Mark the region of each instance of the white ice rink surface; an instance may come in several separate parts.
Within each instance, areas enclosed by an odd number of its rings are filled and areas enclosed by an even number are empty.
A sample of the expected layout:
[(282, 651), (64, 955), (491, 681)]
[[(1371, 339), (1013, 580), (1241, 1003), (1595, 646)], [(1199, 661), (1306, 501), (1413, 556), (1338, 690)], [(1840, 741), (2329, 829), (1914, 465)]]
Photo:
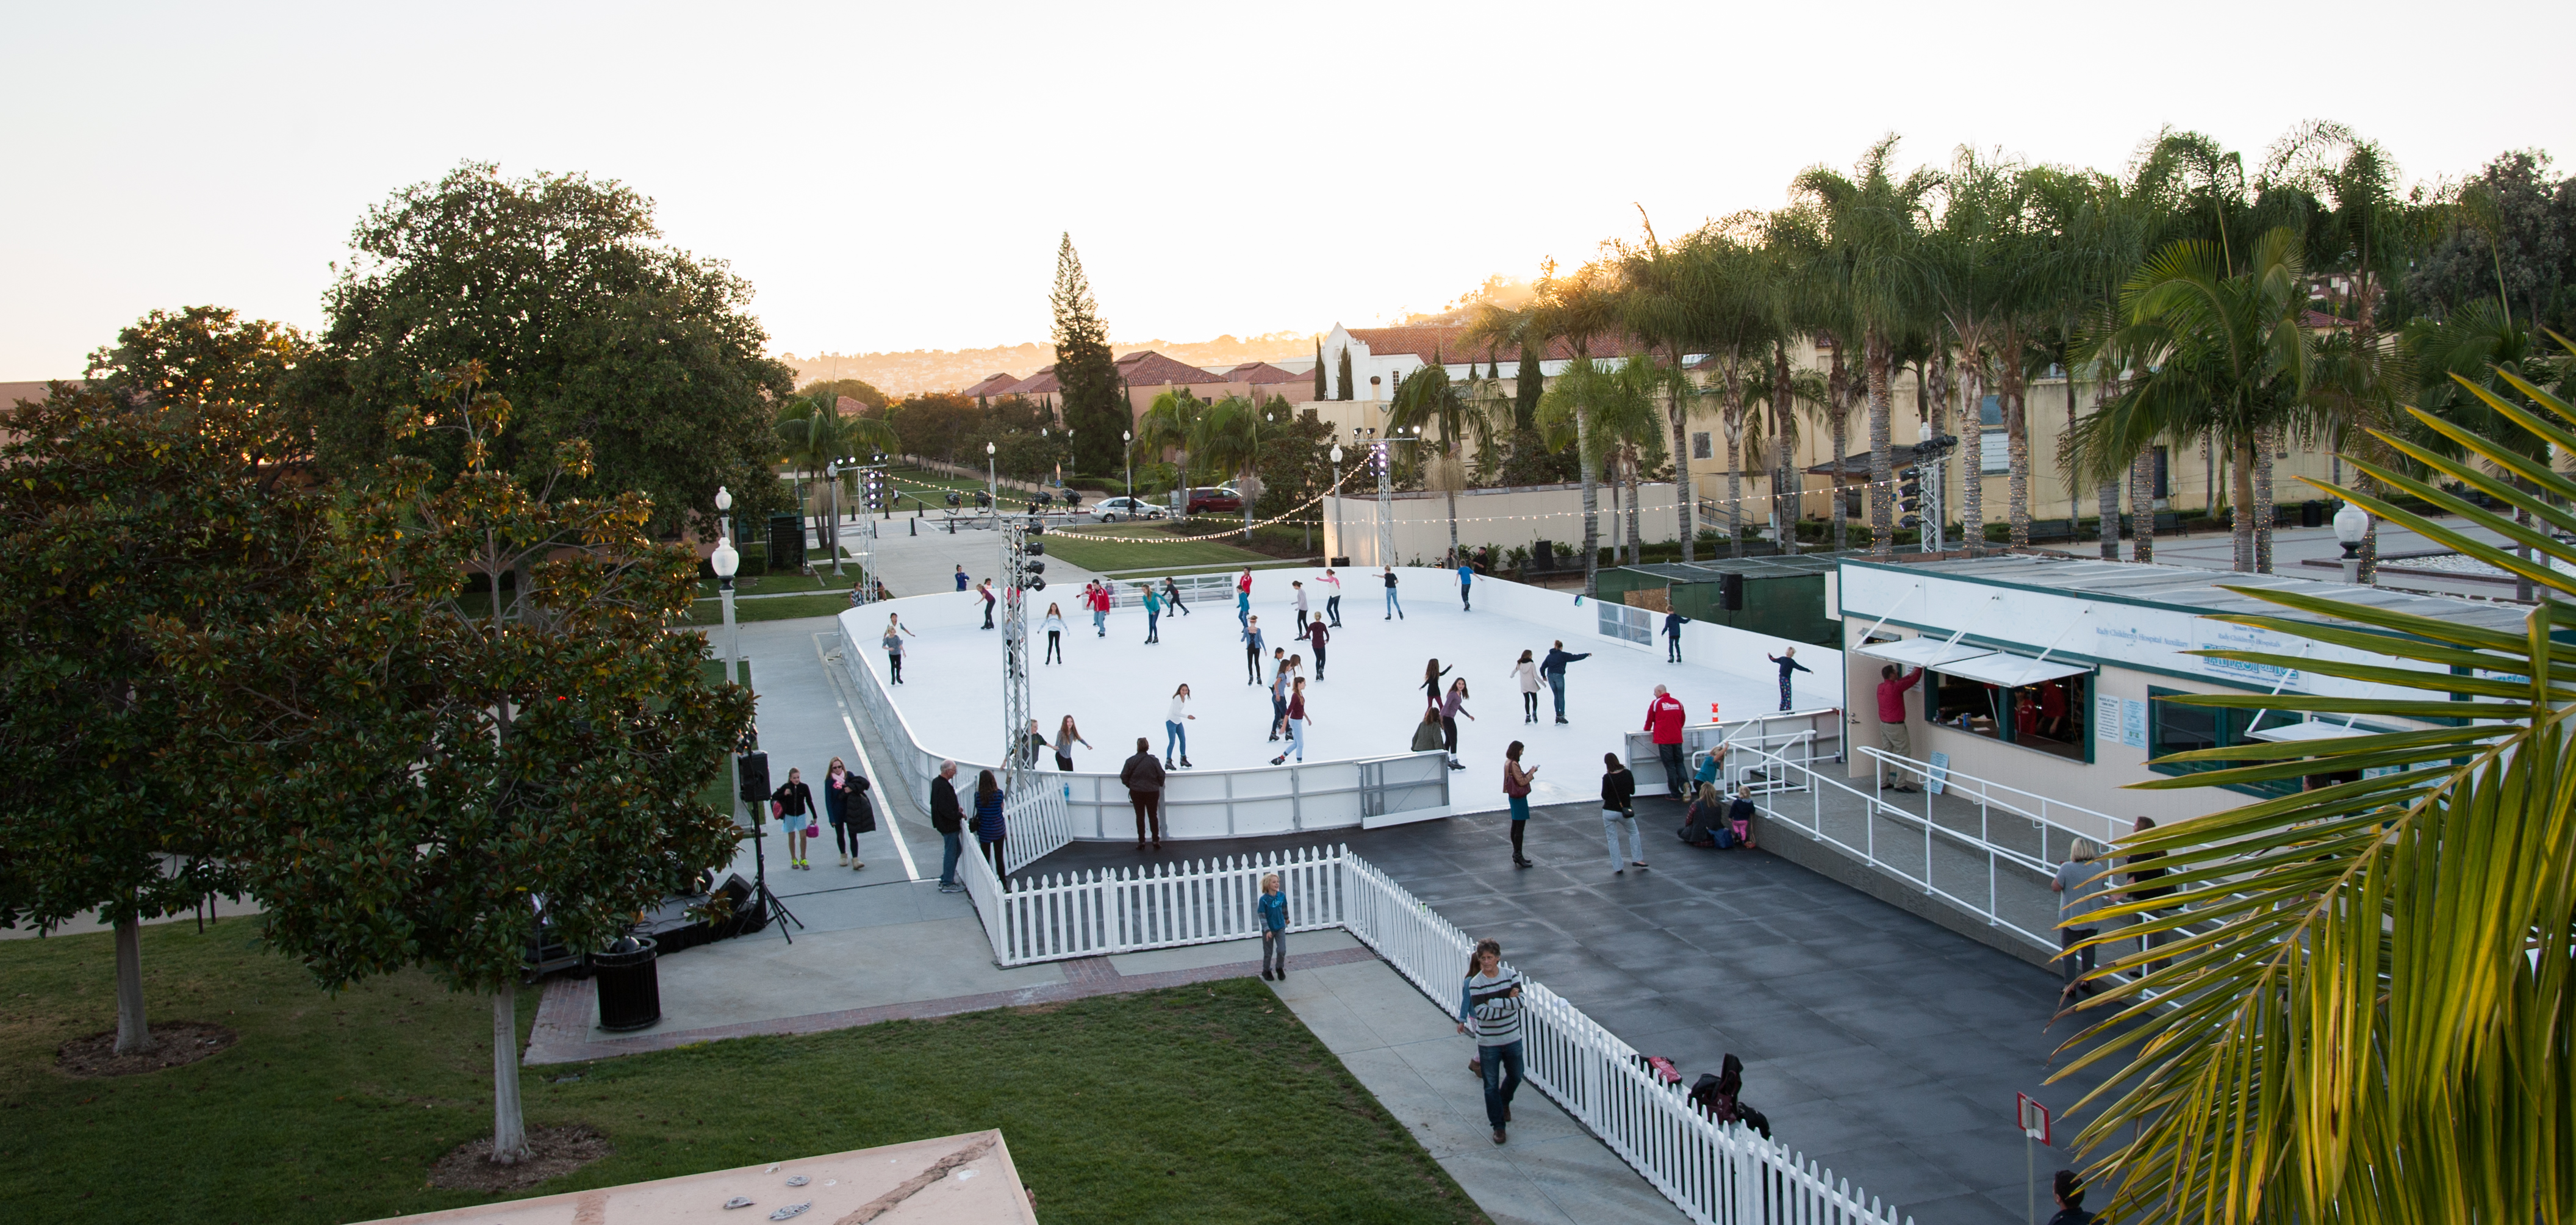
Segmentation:
[[(1597, 796), (1603, 754), (1622, 750), (1622, 733), (1643, 728), (1654, 685), (1668, 685), (1695, 724), (1710, 722), (1712, 701), (1731, 719), (1778, 708), (1776, 673), (1763, 657), (1785, 643), (1714, 626), (1691, 625), (1683, 665), (1667, 663), (1660, 637), (1652, 649), (1598, 634), (1591, 602), (1573, 610), (1570, 595), (1480, 579), (1475, 612), (1461, 611), (1453, 577), (1434, 570), (1401, 570), (1406, 618), (1383, 620), (1383, 588), (1374, 577), (1346, 578), (1342, 629), (1331, 634), (1322, 678), (1296, 628), (1289, 583), (1299, 572), (1272, 570), (1257, 574), (1252, 606), (1270, 645), (1307, 655), (1308, 761), (1406, 753), (1425, 703), (1420, 687), (1428, 658), (1436, 658), (1469, 686), (1452, 789), (1456, 811), (1502, 809), (1501, 768), (1509, 741), (1527, 741), (1523, 762), (1539, 768), (1534, 804), (1560, 803)], [(1265, 739), (1272, 719), (1266, 664), (1260, 685), (1250, 685), (1233, 602), (1192, 602), (1189, 615), (1163, 615), (1159, 644), (1144, 644), (1147, 619), (1141, 608), (1115, 608), (1098, 638), (1075, 586), (1039, 592), (1030, 617), (1034, 657), (1043, 658), (1044, 636), (1037, 628), (1049, 601), (1065, 606), (1064, 662), (1034, 668), (1032, 709), (1049, 739), (1068, 712), (1092, 747), (1075, 751), (1076, 771), (1113, 773), (1143, 735), (1159, 757), (1165, 749), (1164, 714), (1178, 684), (1192, 687), (1187, 755), (1201, 769), (1262, 766), (1287, 745)], [(971, 761), (995, 761), (1001, 735), (1000, 632), (980, 630), (980, 603), (969, 594), (914, 597), (878, 607), (901, 612), (919, 636), (906, 639), (905, 685), (891, 689), (906, 721), (928, 751)], [(1511, 669), (1524, 648), (1540, 660), (1557, 637), (1573, 652), (1591, 654), (1568, 668), (1567, 726), (1553, 724), (1552, 698), (1542, 685), (1537, 724), (1526, 723)], [(1827, 648), (1801, 647), (1798, 658), (1816, 671), (1795, 675), (1794, 710), (1838, 705), (1842, 694), (1839, 655)], [(883, 679), (888, 662), (876, 642), (884, 617), (861, 610), (863, 659)], [(1544, 618), (1522, 620), (1497, 605)]]

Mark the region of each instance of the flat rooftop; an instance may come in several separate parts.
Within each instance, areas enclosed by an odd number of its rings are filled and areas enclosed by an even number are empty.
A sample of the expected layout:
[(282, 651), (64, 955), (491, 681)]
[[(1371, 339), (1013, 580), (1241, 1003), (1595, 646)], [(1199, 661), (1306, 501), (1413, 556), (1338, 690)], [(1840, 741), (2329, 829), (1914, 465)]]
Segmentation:
[(2005, 556), (1900, 564), (1848, 559), (1842, 564), (1878, 569), (1926, 573), (1956, 580), (2074, 596), (2117, 599), (2205, 615), (2264, 615), (2321, 624), (2340, 624), (2339, 620), (2277, 605), (2226, 588), (2282, 591), (2363, 607), (2389, 610), (2515, 634), (2523, 632), (2526, 612), (2522, 608), (2299, 577), (2090, 559), (2018, 554)]

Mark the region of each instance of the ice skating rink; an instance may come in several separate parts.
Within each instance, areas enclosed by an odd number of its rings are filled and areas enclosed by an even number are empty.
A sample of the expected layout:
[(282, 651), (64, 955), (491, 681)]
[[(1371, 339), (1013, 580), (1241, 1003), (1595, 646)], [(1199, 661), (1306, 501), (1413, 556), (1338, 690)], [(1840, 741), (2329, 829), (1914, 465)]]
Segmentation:
[[(1660, 637), (1649, 647), (1601, 635), (1592, 602), (1575, 607), (1572, 594), (1479, 578), (1474, 611), (1462, 611), (1452, 572), (1399, 569), (1405, 618), (1384, 620), (1383, 584), (1373, 575), (1346, 574), (1341, 629), (1332, 631), (1320, 677), (1309, 645), (1297, 637), (1291, 580), (1306, 579), (1311, 609), (1321, 615), (1320, 571), (1257, 571), (1251, 598), (1266, 644), (1307, 656), (1308, 761), (1404, 754), (1426, 703), (1420, 686), (1430, 658), (1469, 683), (1451, 795), (1455, 811), (1502, 809), (1501, 766), (1510, 740), (1526, 741), (1523, 763), (1539, 767), (1533, 804), (1562, 803), (1597, 795), (1603, 754), (1622, 751), (1624, 733), (1642, 729), (1655, 684), (1664, 684), (1685, 704), (1692, 724), (1710, 723), (1712, 701), (1732, 720), (1778, 708), (1776, 672), (1764, 657), (1788, 643), (1697, 622), (1687, 627), (1684, 664), (1668, 664)], [(1190, 685), (1187, 757), (1200, 769), (1264, 766), (1287, 745), (1267, 739), (1272, 717), (1266, 662), (1258, 684), (1249, 684), (1234, 602), (1192, 601), (1187, 614), (1164, 613), (1158, 644), (1146, 644), (1147, 617), (1139, 606), (1113, 609), (1099, 637), (1074, 585), (1039, 592), (1031, 601), (1032, 659), (1043, 659), (1045, 639), (1038, 627), (1050, 602), (1064, 608), (1063, 662), (1033, 668), (1032, 711), (1049, 740), (1068, 713), (1092, 747), (1074, 752), (1076, 772), (1114, 774), (1141, 735), (1164, 753), (1164, 715), (1177, 686)], [(905, 638), (904, 685), (889, 689), (925, 750), (970, 761), (994, 761), (1001, 736), (1001, 633), (981, 629), (981, 601), (970, 592), (905, 598), (860, 611), (862, 657), (882, 680), (888, 661), (876, 644), (887, 612), (897, 613), (917, 636)], [(1540, 661), (1557, 638), (1572, 652), (1591, 654), (1568, 668), (1566, 725), (1555, 725), (1551, 697), (1542, 684), (1536, 724), (1527, 723), (1512, 668), (1524, 648)], [(1794, 710), (1839, 705), (1842, 693), (1839, 655), (1827, 648), (1804, 646), (1798, 658), (1815, 671), (1795, 675)]]

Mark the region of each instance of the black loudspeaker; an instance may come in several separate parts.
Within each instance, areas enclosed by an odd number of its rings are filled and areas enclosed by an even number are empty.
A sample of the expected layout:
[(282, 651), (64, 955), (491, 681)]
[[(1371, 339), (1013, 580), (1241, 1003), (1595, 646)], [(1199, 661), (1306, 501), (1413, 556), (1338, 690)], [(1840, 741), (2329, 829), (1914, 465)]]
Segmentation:
[(761, 805), (769, 799), (772, 791), (767, 758), (765, 752), (754, 752), (741, 755), (736, 759), (740, 800), (752, 805), (756, 821)]
[(769, 574), (796, 573), (806, 564), (806, 526), (801, 516), (792, 514), (770, 515), (768, 526), (767, 563)]
[(1721, 607), (1727, 612), (1741, 611), (1744, 607), (1745, 584), (1743, 574), (1730, 572), (1721, 575), (1719, 583), (1720, 587)]

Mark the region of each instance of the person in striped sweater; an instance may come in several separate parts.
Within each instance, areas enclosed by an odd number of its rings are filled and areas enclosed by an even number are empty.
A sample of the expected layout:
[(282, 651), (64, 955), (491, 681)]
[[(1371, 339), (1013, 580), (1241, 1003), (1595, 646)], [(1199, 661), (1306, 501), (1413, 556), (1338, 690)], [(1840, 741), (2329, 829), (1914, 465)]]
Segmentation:
[(1467, 1034), (1472, 1023), (1478, 1048), (1478, 1060), (1493, 1143), (1505, 1144), (1512, 1099), (1523, 1078), (1522, 980), (1517, 972), (1502, 966), (1499, 942), (1487, 938), (1476, 944), (1462, 988), (1458, 1016), (1458, 1032)]

